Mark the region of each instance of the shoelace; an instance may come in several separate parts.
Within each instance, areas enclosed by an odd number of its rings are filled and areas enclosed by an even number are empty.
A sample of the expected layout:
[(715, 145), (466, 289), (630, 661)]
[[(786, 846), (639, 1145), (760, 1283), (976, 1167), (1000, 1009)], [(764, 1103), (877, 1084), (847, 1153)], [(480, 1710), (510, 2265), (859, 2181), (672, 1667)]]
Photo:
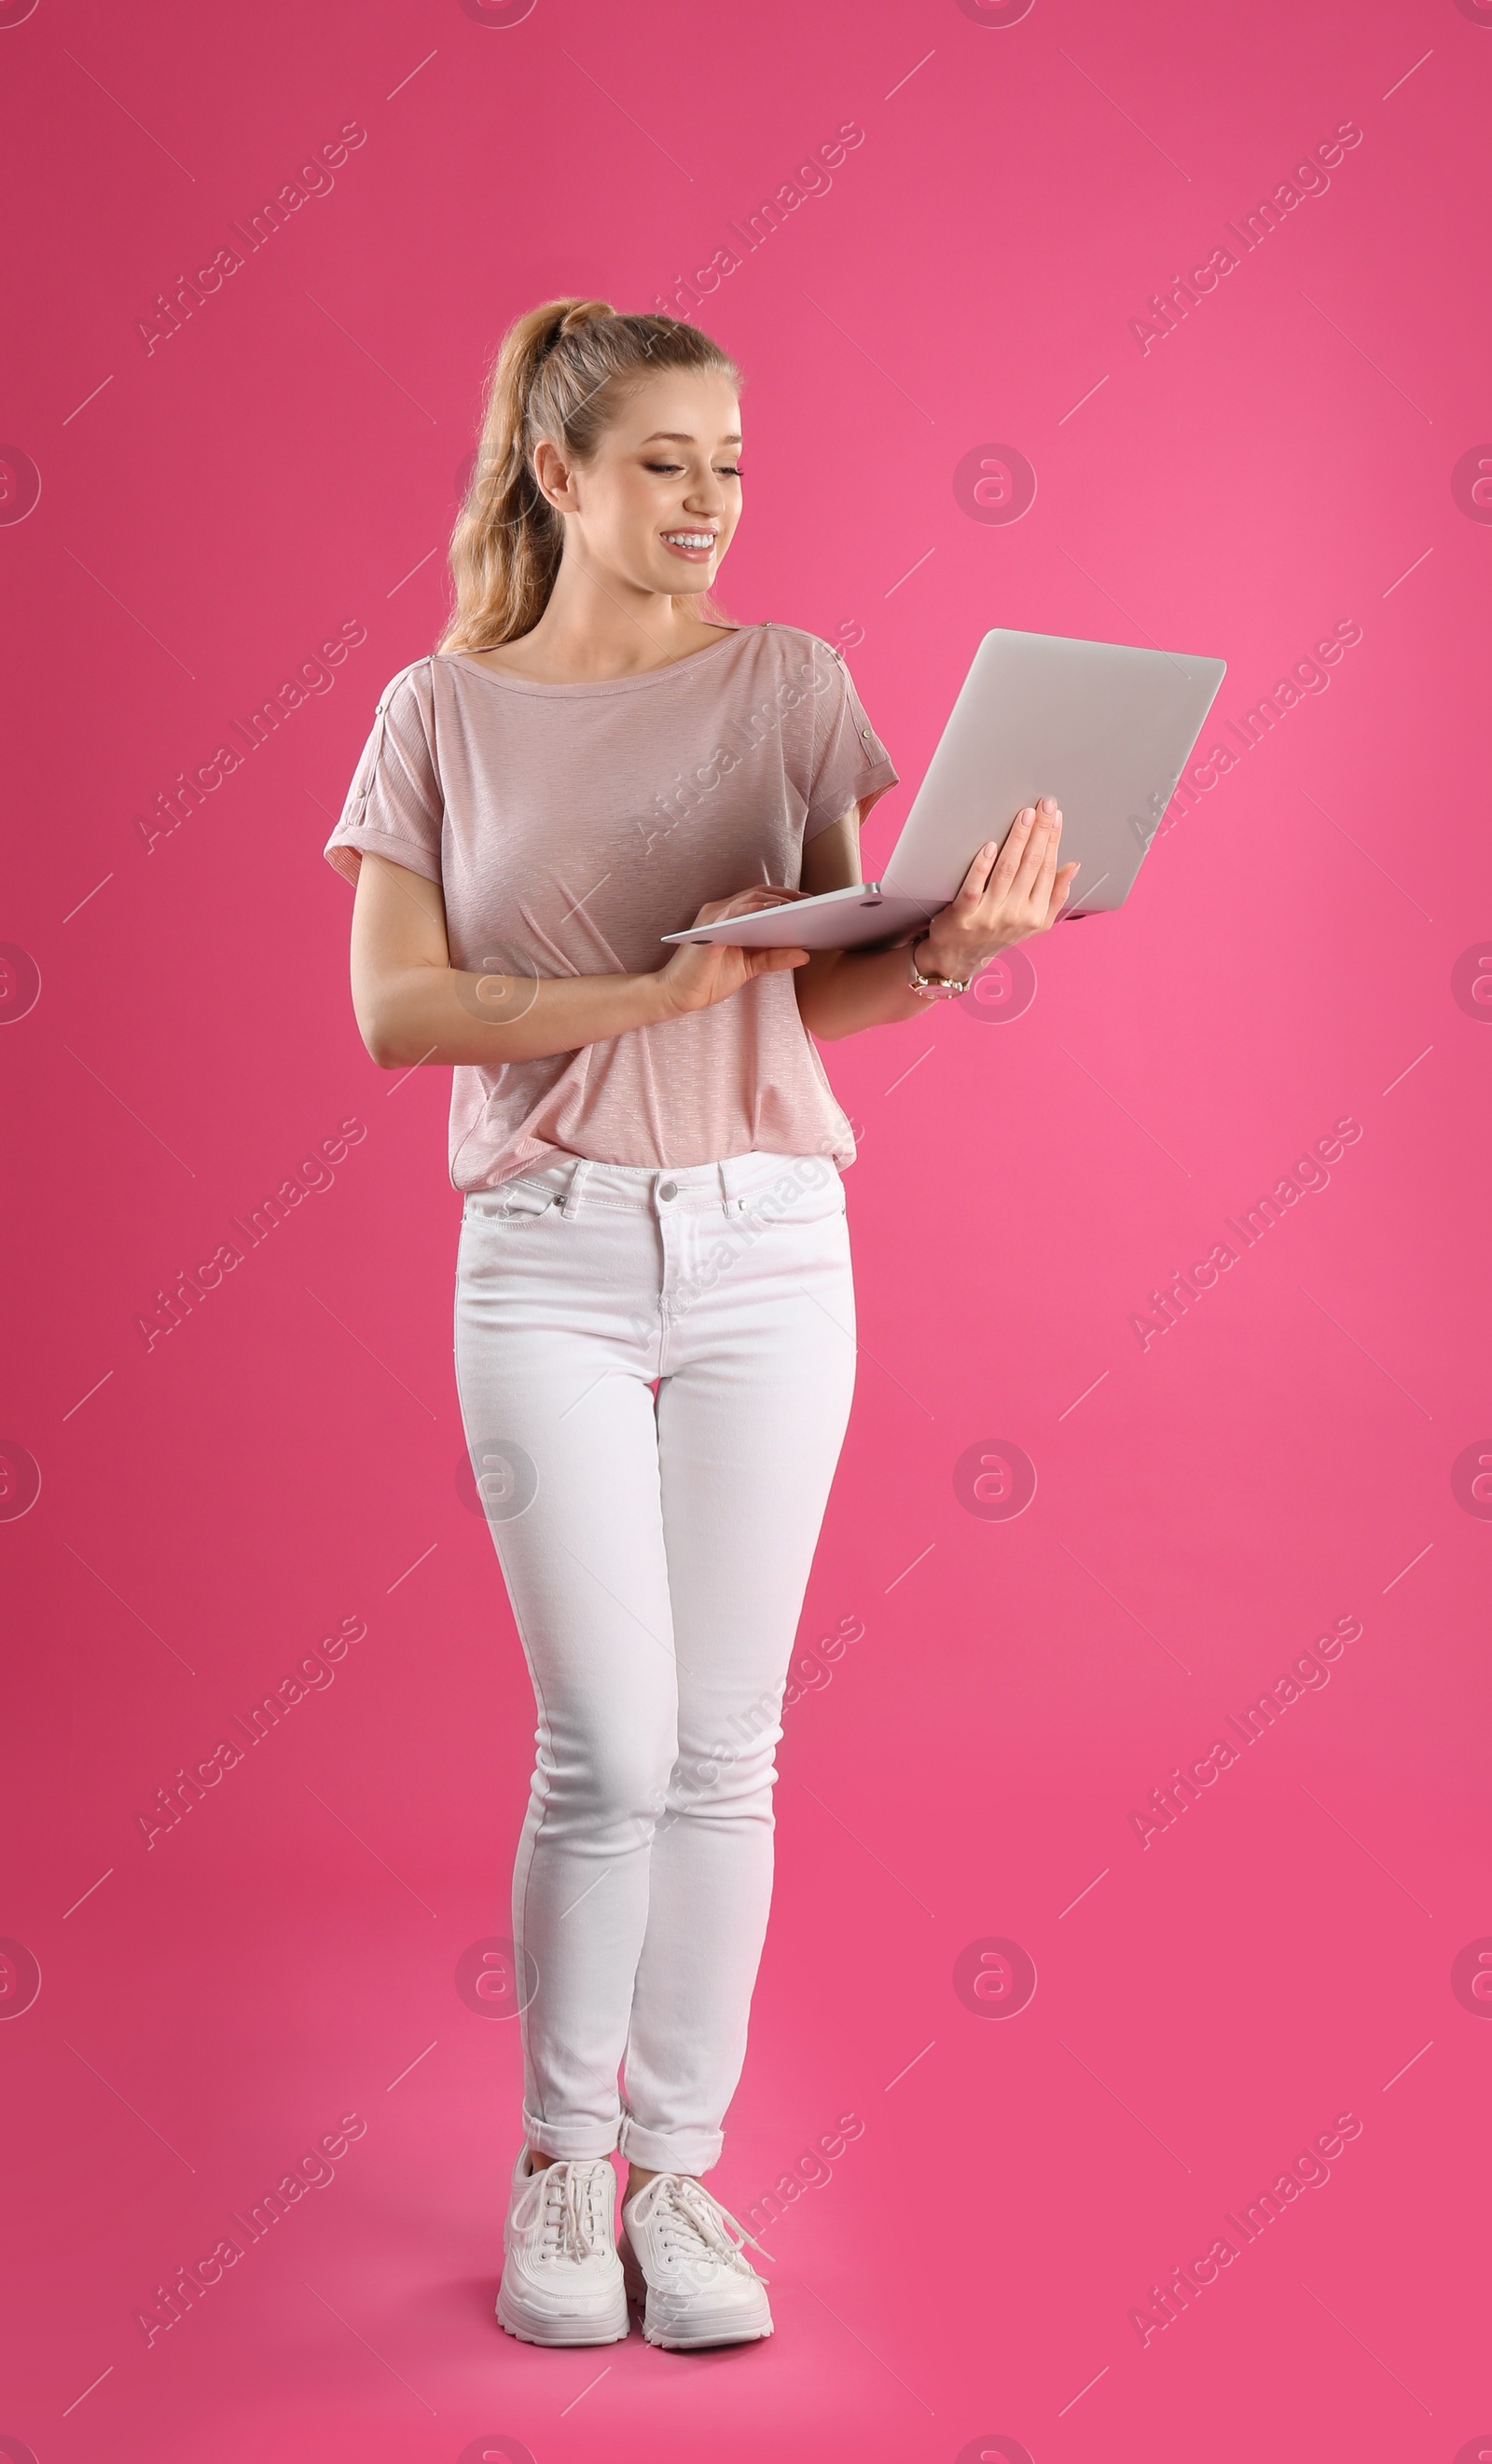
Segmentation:
[(593, 2255), (599, 2245), (599, 2225), (593, 2202), (593, 2183), (589, 2169), (580, 2174), (568, 2161), (561, 2160), (534, 2171), (514, 2206), (513, 2225), (525, 2233), (542, 2216), (541, 2255), (545, 2257), (583, 2259)]
[(641, 2224), (656, 2219), (666, 2255), (692, 2264), (707, 2259), (747, 2275), (754, 2273), (741, 2247), (747, 2241), (770, 2261), (770, 2254), (692, 2177), (661, 2171), (642, 2189), (632, 2211)]

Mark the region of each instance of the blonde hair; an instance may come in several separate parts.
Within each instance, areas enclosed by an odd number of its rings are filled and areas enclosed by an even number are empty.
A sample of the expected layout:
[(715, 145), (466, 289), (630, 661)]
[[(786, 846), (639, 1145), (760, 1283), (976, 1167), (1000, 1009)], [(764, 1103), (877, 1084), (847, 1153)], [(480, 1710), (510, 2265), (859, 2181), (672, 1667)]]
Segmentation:
[[(541, 437), (550, 437), (572, 462), (588, 463), (635, 384), (663, 369), (721, 373), (740, 387), (740, 369), (720, 345), (694, 326), (663, 315), (620, 315), (602, 299), (553, 299), (518, 318), (503, 336), (491, 370), (472, 478), (455, 526), (448, 556), (456, 605), (440, 650), (491, 649), (523, 636), (538, 623), (552, 592), (564, 547), (564, 519), (543, 495), (533, 472), (533, 451)], [(707, 622), (723, 621), (709, 595), (688, 595), (688, 606)]]

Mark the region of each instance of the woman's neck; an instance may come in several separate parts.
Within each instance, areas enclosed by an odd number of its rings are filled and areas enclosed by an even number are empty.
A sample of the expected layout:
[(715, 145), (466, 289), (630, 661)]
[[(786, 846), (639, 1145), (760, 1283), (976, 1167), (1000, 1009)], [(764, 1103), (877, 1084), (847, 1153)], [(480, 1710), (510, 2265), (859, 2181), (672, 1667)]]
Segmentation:
[(603, 682), (648, 671), (692, 654), (734, 628), (701, 620), (687, 601), (641, 590), (613, 577), (599, 578), (565, 561), (544, 614), (530, 632), (495, 649), (470, 653), (501, 671), (546, 683)]

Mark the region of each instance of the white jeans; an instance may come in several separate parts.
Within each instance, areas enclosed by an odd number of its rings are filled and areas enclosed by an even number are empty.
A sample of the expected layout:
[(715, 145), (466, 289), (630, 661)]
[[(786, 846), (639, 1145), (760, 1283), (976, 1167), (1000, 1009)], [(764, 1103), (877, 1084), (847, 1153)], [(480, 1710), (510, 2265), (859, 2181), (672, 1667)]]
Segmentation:
[(774, 1760), (784, 1687), (808, 1574), (849, 1412), (855, 1370), (854, 1297), (842, 1184), (829, 1159), (754, 1155), (672, 1171), (563, 1160), (465, 1200), (457, 1290), (457, 1374), (468, 1447), (530, 1668), (538, 1709), (537, 1764), (514, 1877), (513, 1927), (523, 2027), (525, 2131), (532, 2146), (554, 2157), (597, 2157), (618, 2146), (642, 2167), (700, 2173), (719, 2160), (724, 2114), (739, 2079), (771, 1888)]

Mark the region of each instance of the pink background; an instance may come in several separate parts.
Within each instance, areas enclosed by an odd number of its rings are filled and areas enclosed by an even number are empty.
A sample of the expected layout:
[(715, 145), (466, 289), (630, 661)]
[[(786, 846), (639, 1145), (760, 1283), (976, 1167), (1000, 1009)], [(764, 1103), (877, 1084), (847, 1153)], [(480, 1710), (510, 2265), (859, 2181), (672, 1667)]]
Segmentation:
[[(6, 664), (23, 716), (0, 995), (14, 1103), (5, 1416), (14, 1515), (0, 1531), (13, 1618), (0, 1763), (7, 2328), (0, 2456), (177, 2460), (658, 2457), (1438, 2459), (1489, 2450), (1483, 2213), (1492, 2003), (1453, 1986), (1492, 1930), (1485, 1828), (1488, 1379), (1485, 978), (1485, 620), (1492, 416), (1481, 297), (1492, 11), (1476, 0), (1228, 11), (963, 4), (492, 9), (473, 0), (219, 12), (15, 0), (2, 9), (11, 302), (22, 342), (4, 399)], [(715, 2357), (520, 2348), (491, 2320), (519, 2085), (517, 2031), (457, 1994), (461, 1954), (503, 1932), (532, 1707), (486, 1529), (462, 1502), (449, 1333), (457, 1203), (445, 1179), (446, 1074), (380, 1075), (358, 1041), (345, 987), (349, 894), (320, 856), (384, 682), (437, 636), (446, 540), (488, 350), (512, 313), (560, 292), (648, 307), (849, 121), (863, 141), (694, 311), (746, 364), (747, 510), (724, 602), (837, 640), (903, 777), (867, 836), (885, 854), (978, 634), (994, 624), (1223, 654), (1230, 666), (1204, 750), (1342, 624), (1361, 638), (1154, 846), (1126, 912), (1037, 946), (1037, 997), (1017, 1016), (963, 1006), (828, 1053), (863, 1144), (850, 1181), (864, 1344), (855, 1419), (810, 1594), (779, 1798), (780, 1893), (718, 2191), (742, 2215), (797, 2166), (799, 2193), (769, 2231), (775, 2340)], [(347, 2114), (367, 2127), (318, 2188), (147, 2348), (132, 2316)], [(148, 1351), (134, 1318), (347, 1119), (367, 1130), (321, 1191)], [(135, 819), (344, 624), (367, 636), (267, 745), (148, 851)], [(1345, 121), (1362, 143), (1164, 339), (1142, 350), (1129, 322)], [(1361, 2133), (1186, 2310), (1142, 2343), (1128, 2314), (1345, 2113)], [(1362, 1128), (1329, 1175), (1145, 1348), (1128, 1321), (1345, 1115)], [(1361, 1639), (1147, 1846), (1130, 1815), (1341, 1617)], [(149, 1849), (136, 1815), (345, 1617), (367, 1638)], [(367, 138), (276, 235), (150, 351), (136, 326), (347, 122)], [(997, 443), (1026, 457), (1038, 484), (1020, 519), (983, 520), (954, 473)], [(957, 1463), (1000, 1449), (1037, 1475), (1023, 1513), (986, 1516)], [(1019, 2012), (968, 1988), (990, 1937), (1019, 1945), (1038, 1981)]]

